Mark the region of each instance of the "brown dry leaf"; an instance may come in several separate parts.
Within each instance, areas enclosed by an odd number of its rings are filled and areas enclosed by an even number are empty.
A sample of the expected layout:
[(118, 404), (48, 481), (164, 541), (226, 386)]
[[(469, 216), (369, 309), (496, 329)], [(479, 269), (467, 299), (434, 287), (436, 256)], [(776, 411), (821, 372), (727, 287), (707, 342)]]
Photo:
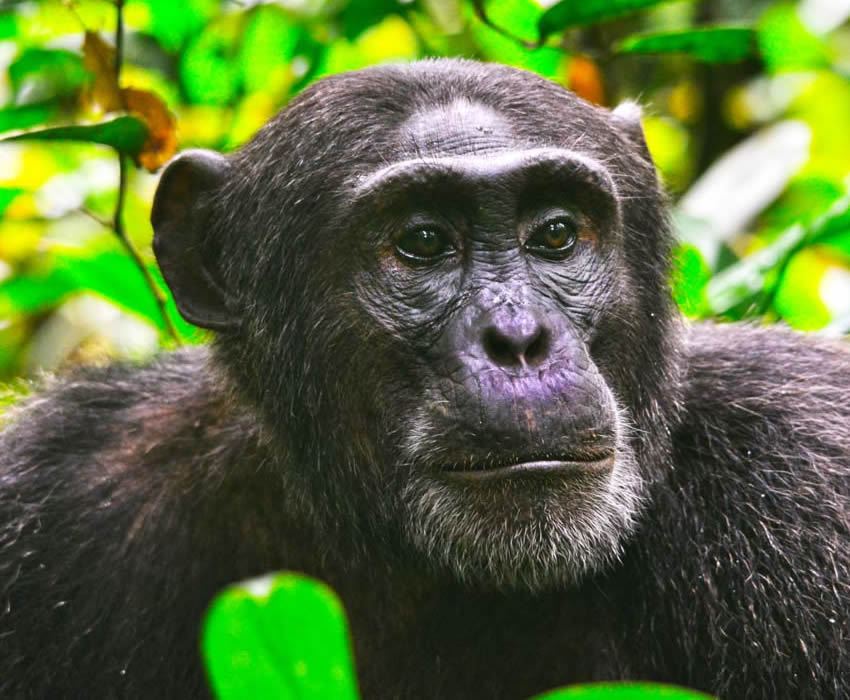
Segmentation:
[(177, 150), (176, 121), (162, 100), (155, 94), (151, 92), (132, 88), (121, 89), (121, 93), (126, 111), (142, 119), (148, 129), (148, 137), (136, 158), (138, 163), (152, 173), (167, 162)]
[(94, 75), (94, 82), (88, 96), (88, 101), (98, 106), (105, 112), (120, 110), (124, 108), (120, 89), (116, 80), (115, 67), (115, 49), (106, 42), (97, 32), (86, 30), (83, 47), (83, 60), (85, 67)]
[(116, 79), (115, 68), (115, 49), (104, 40), (99, 33), (86, 30), (83, 47), (84, 66), (94, 75), (94, 82), (88, 96), (89, 103), (98, 107), (104, 112), (126, 111), (140, 118), (148, 128), (148, 138), (135, 158), (138, 164), (152, 172), (158, 169), (176, 152), (177, 144), (175, 119), (158, 96), (151, 92), (132, 88), (120, 88)]
[(584, 99), (594, 104), (601, 105), (606, 104), (603, 79), (600, 71), (596, 64), (591, 58), (580, 55), (574, 55), (570, 62), (567, 85), (571, 90)]

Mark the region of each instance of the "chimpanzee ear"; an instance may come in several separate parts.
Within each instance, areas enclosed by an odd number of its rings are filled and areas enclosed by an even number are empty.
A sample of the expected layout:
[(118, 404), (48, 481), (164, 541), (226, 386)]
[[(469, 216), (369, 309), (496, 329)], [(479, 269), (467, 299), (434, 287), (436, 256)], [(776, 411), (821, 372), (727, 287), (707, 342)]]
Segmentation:
[(641, 122), (642, 114), (642, 109), (637, 103), (630, 101), (624, 101), (617, 106), (612, 112), (615, 122), (619, 126), (621, 131), (637, 149), (642, 156), (649, 162), (653, 162), (645, 138)]
[(215, 189), (225, 182), (230, 165), (221, 154), (204, 150), (190, 150), (180, 154), (169, 163), (160, 180), (155, 196), (151, 216), (154, 233), (153, 248), (165, 281), (173, 293), (179, 312), (189, 322), (202, 327), (217, 330), (225, 330), (236, 326), (236, 320), (227, 307), (227, 293), (217, 271), (210, 261), (215, 259), (214, 251), (206, 251), (205, 228), (208, 224), (208, 214), (204, 210), (203, 194)]

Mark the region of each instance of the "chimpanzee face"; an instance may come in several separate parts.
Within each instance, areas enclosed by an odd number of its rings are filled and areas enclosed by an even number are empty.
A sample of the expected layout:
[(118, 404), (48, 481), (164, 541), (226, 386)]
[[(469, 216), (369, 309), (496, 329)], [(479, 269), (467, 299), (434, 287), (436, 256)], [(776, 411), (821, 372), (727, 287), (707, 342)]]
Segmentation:
[(355, 295), (376, 330), (405, 373), (405, 386), (416, 397), (390, 431), (399, 437), (397, 462), (389, 467), (407, 474), (401, 490), (404, 529), (413, 545), (465, 578), (541, 585), (577, 576), (615, 555), (639, 505), (640, 481), (627, 438), (629, 418), (598, 367), (591, 349), (602, 317), (615, 315), (625, 280), (617, 273), (618, 249), (623, 234), (615, 185), (602, 163), (586, 155), (551, 144), (537, 144), (518, 137), (507, 120), (493, 110), (464, 100), (414, 115), (400, 130), (408, 155), (360, 178), (346, 215), (359, 235)]

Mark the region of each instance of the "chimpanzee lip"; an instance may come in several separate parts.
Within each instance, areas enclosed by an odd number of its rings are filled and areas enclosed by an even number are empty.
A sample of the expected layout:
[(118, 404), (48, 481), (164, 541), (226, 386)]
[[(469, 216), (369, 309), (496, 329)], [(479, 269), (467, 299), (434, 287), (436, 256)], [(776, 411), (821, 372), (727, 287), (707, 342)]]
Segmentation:
[(499, 460), (490, 460), (486, 462), (471, 462), (445, 469), (443, 473), (453, 479), (468, 481), (478, 481), (503, 478), (527, 474), (577, 475), (588, 474), (599, 474), (612, 471), (615, 463), (615, 454), (613, 449), (580, 455), (558, 455), (532, 456)]

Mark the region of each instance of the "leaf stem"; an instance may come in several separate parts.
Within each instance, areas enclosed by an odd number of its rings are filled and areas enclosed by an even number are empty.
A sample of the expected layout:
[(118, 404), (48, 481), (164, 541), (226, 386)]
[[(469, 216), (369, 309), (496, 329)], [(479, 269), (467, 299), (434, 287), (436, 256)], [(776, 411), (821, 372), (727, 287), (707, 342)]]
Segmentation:
[(180, 341), (178, 333), (167, 312), (165, 296), (156, 283), (142, 258), (129, 239), (123, 224), (123, 210), (126, 197), (127, 171), (127, 161), (124, 155), (116, 151), (119, 163), (119, 181), (118, 198), (113, 216), (112, 228), (128, 254), (132, 259), (142, 275), (151, 293), (155, 300), (167, 331), (174, 342), (179, 345)]
[[(116, 149), (119, 167), (119, 183), (117, 200), (113, 216), (112, 228), (122, 245), (141, 273), (157, 305), (167, 331), (172, 340), (179, 345), (180, 341), (177, 331), (167, 312), (165, 296), (151, 275), (144, 261), (129, 239), (123, 224), (123, 214), (126, 198), (128, 166), (125, 156)], [(123, 50), (124, 28), (123, 14), (124, 0), (115, 0), (117, 15), (115, 39), (115, 79), (118, 86), (123, 60)]]

